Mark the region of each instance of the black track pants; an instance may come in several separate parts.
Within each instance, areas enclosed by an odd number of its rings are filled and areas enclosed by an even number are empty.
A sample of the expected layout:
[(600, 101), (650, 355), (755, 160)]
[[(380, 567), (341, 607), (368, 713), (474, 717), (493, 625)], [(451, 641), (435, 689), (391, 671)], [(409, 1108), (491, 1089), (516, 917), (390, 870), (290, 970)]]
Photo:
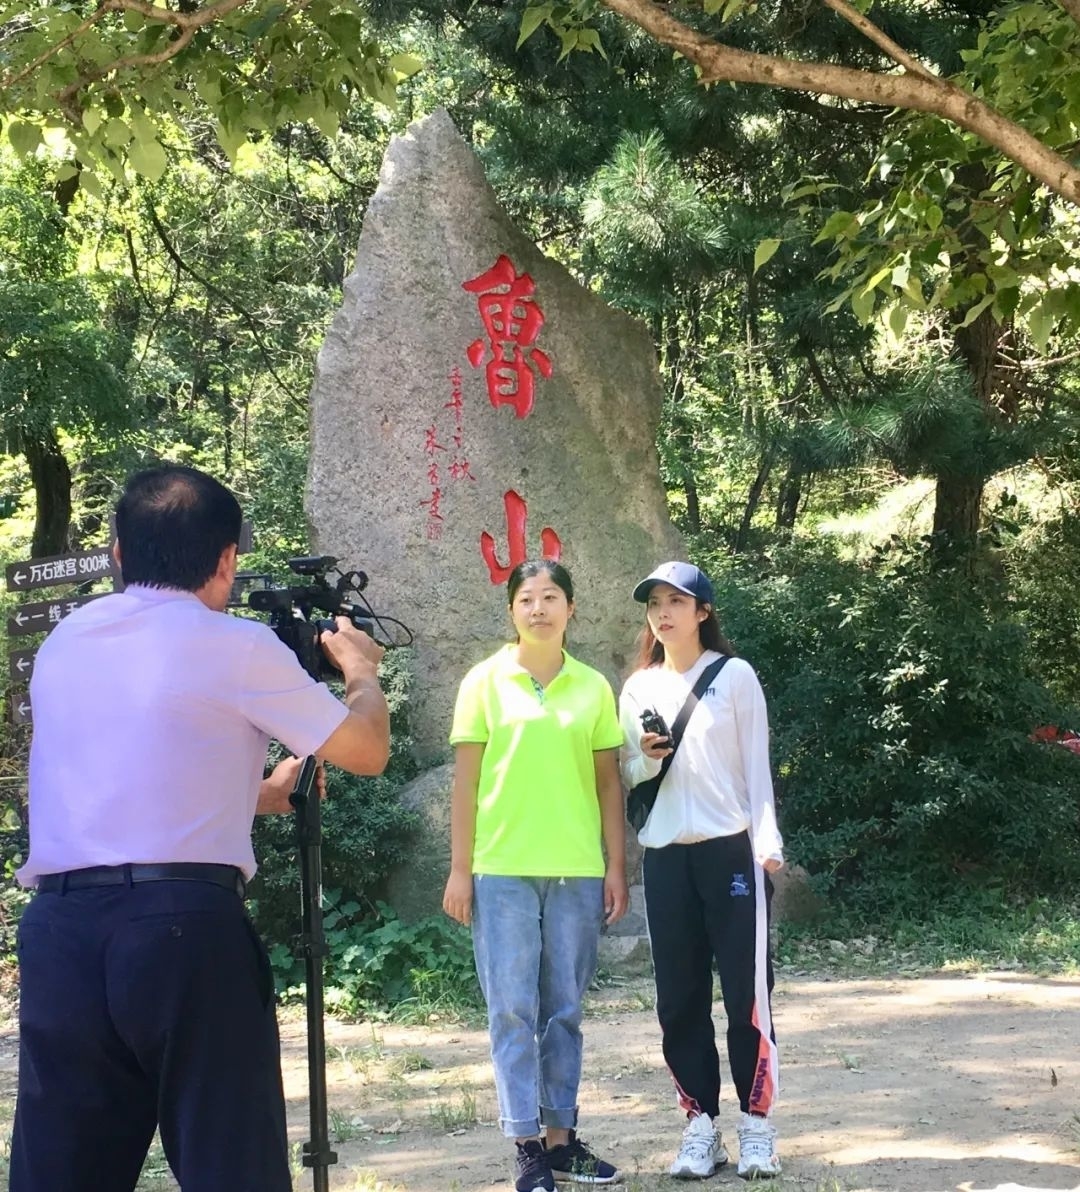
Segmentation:
[(717, 1116), (721, 1080), (712, 1014), (712, 963), (716, 960), (728, 1023), (727, 1048), (731, 1072), (742, 1111), (765, 1115), (770, 1110), (777, 1088), (777, 1061), (770, 1006), (773, 977), (768, 941), (768, 910), (773, 883), (754, 860), (747, 833), (644, 851), (644, 888), (657, 991), (657, 1011), (663, 1035), (663, 1054), (676, 1083), (680, 1105), (688, 1112)]

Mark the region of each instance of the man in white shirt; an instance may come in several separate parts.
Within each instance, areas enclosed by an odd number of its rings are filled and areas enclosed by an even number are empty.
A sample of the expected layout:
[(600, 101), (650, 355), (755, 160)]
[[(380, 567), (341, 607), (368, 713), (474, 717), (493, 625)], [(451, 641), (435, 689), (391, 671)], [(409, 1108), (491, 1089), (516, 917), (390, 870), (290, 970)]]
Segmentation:
[[(168, 466), (132, 476), (117, 508), (117, 548), (126, 590), (85, 605), (59, 624), (38, 652), (31, 685), (34, 726), (29, 775), (30, 852), (18, 880), (38, 890), (20, 922), (20, 1071), (11, 1163), (11, 1192), (131, 1192), (157, 1126), (171, 1167), (185, 1192), (290, 1192), (291, 1182), (271, 971), (268, 958), (244, 911), (243, 889), (255, 870), (250, 831), (255, 812), (285, 810), (302, 756), (312, 754), (357, 774), (380, 774), (389, 756), (389, 717), (376, 672), (383, 649), (343, 617), (321, 644), (346, 681), (344, 703), (309, 676), (269, 627), (224, 614), (235, 575), (242, 511), (231, 493), (211, 477), (190, 468)], [(273, 736), (296, 754), (263, 779), (268, 742)]]

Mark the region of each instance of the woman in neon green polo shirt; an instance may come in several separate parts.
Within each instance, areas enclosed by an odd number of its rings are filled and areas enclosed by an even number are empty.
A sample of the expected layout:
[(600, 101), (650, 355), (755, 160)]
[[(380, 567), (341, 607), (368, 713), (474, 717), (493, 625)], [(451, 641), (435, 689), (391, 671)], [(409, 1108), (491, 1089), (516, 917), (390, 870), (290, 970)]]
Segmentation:
[(509, 609), (518, 639), (470, 670), (459, 689), (450, 741), (455, 747), (451, 871), (442, 904), (449, 915), (472, 928), (478, 974), (488, 1008), (491, 1046), (503, 1133), (516, 1144), (515, 1192), (553, 1191), (555, 1178), (587, 1183), (612, 1183), (619, 1177), (614, 1166), (598, 1158), (576, 1134), (581, 1063), (581, 1001), (595, 970), (601, 922), (614, 923), (627, 909), (622, 795), (617, 754), (623, 738), (608, 680), (564, 652), (564, 633), (573, 609), (573, 584), (566, 569), (548, 559), (519, 564), (508, 580)]

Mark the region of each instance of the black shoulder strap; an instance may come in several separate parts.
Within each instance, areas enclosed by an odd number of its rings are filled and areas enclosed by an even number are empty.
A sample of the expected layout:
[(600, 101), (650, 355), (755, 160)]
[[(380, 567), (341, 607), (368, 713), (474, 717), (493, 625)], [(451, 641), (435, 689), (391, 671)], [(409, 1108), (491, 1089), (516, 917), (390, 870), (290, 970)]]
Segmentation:
[(658, 778), (658, 786), (663, 780), (671, 764), (689, 719), (701, 698), (728, 661), (729, 657), (723, 656), (705, 668), (692, 689), (671, 728), (671, 752), (663, 759)]

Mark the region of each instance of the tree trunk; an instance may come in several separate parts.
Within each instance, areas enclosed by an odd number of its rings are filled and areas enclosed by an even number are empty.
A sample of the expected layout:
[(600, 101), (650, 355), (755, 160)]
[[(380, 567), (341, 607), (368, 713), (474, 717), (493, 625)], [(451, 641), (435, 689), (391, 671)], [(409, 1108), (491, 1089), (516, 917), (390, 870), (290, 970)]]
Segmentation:
[(773, 466), (775, 454), (774, 446), (770, 445), (761, 459), (757, 473), (749, 491), (743, 515), (731, 549), (733, 555), (739, 554), (745, 549), (754, 515), (758, 507)]
[(54, 431), (50, 430), (36, 438), (22, 435), (22, 449), (28, 464), (35, 493), (36, 517), (32, 540), (31, 554), (34, 558), (62, 553), (67, 549), (72, 504), (71, 497), (72, 478), (68, 464), (61, 450)]
[(677, 312), (669, 312), (664, 318), (664, 367), (672, 403), (671, 432), (676, 447), (683, 490), (686, 498), (688, 529), (696, 535), (701, 529), (700, 505), (693, 465), (692, 452), (683, 432), (681, 412), (680, 408), (684, 397), (683, 362), (683, 349)]
[[(980, 473), (955, 472), (939, 474), (936, 479), (933, 533), (942, 534), (953, 547), (970, 548), (975, 544), (980, 524), (981, 504), (986, 478)], [(958, 327), (953, 334), (957, 352), (963, 360), (971, 378), (972, 390), (988, 419), (997, 417), (994, 405), (995, 367), (1003, 329), (987, 309), (967, 327)]]
[(775, 524), (775, 529), (790, 531), (794, 529), (802, 493), (803, 471), (792, 462), (779, 486)]
[(955, 546), (970, 547), (975, 543), (980, 523), (981, 505), (984, 483), (981, 478), (965, 475), (940, 475), (936, 478), (933, 534), (943, 534), (949, 543)]

